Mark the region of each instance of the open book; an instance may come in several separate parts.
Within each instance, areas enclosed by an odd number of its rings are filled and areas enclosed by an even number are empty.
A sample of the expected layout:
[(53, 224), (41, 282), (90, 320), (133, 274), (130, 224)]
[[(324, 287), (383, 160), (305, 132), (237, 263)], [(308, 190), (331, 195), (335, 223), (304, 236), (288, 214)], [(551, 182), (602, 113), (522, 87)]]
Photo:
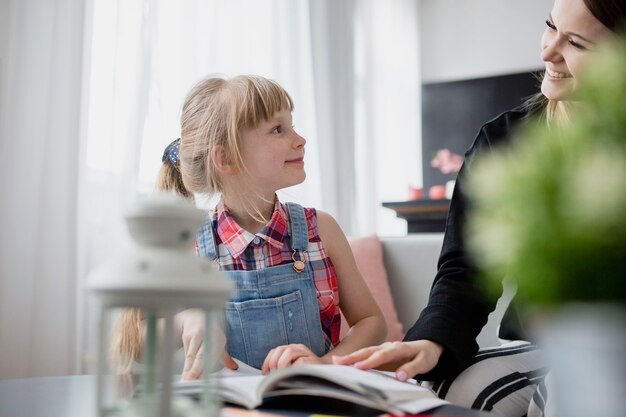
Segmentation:
[[(415, 414), (445, 404), (446, 401), (439, 399), (431, 390), (409, 382), (400, 382), (393, 377), (381, 372), (360, 370), (353, 367), (336, 365), (305, 365), (276, 370), (265, 376), (258, 370), (250, 367), (238, 361), (239, 369), (235, 371), (224, 369), (214, 374), (219, 377), (218, 394), (222, 401), (251, 409), (257, 408), (269, 401), (273, 401), (285, 396), (310, 396), (340, 400), (388, 413), (399, 415), (406, 413)], [(202, 391), (203, 381), (180, 381), (173, 384), (174, 394), (195, 395)]]

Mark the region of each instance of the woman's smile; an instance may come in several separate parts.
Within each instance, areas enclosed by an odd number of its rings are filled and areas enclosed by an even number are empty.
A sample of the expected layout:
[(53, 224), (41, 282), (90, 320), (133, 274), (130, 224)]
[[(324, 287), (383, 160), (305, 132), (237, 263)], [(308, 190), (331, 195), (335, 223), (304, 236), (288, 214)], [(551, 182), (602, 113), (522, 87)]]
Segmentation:
[(572, 78), (572, 75), (569, 73), (556, 71), (549, 68), (546, 68), (546, 73), (550, 78), (557, 79)]

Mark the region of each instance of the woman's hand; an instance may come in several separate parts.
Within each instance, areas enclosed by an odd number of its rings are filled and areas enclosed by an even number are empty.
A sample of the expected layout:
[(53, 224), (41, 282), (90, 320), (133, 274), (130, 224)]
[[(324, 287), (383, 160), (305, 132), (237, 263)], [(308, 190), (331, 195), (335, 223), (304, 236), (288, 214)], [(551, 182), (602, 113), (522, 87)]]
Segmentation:
[(437, 343), (427, 340), (419, 340), (408, 342), (387, 342), (377, 346), (366, 347), (344, 356), (333, 356), (333, 363), (343, 365), (353, 365), (359, 369), (382, 368), (388, 370), (395, 371), (397, 379), (403, 381), (418, 374), (422, 374), (431, 370), (436, 366), (443, 351), (443, 346)]
[(287, 367), (298, 364), (318, 364), (327, 363), (308, 349), (305, 345), (299, 344), (289, 344), (280, 346), (271, 350), (266, 357), (262, 366), (262, 373), (266, 374), (273, 370)]
[[(183, 380), (193, 380), (201, 377), (204, 369), (205, 350), (204, 347), (205, 322), (204, 312), (200, 310), (187, 310), (180, 313), (177, 318), (180, 322), (184, 355), (184, 365), (182, 375)], [(221, 359), (224, 366), (234, 370), (239, 367), (230, 356), (222, 349)], [(222, 343), (226, 338), (220, 337)]]

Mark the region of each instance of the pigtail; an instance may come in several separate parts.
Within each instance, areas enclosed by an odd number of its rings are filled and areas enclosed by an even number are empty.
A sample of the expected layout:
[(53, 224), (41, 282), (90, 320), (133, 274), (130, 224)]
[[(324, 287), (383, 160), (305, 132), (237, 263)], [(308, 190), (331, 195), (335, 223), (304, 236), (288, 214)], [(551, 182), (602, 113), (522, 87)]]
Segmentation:
[(162, 165), (157, 178), (156, 189), (160, 191), (172, 191), (186, 198), (192, 198), (192, 194), (186, 188), (183, 181), (180, 165), (180, 153), (181, 139), (179, 138), (169, 144), (164, 150), (162, 158)]
[(118, 374), (128, 374), (131, 370), (133, 361), (141, 362), (141, 353), (143, 333), (142, 331), (143, 323), (141, 312), (139, 309), (124, 309), (113, 328), (110, 355), (111, 364), (116, 365)]
[(186, 198), (192, 198), (191, 194), (185, 187), (182, 178), (179, 164), (175, 165), (168, 160), (163, 162), (163, 163), (159, 171), (156, 184), (156, 189), (160, 191), (172, 191)]
[[(141, 361), (141, 356), (143, 333), (143, 319), (140, 309), (124, 309), (114, 326), (110, 351), (110, 359), (113, 365), (117, 365), (118, 374), (126, 374), (130, 373), (133, 361)], [(179, 159), (180, 139), (177, 139), (168, 145), (163, 154), (161, 167), (156, 182), (156, 189), (160, 191), (172, 191), (186, 198), (193, 198), (193, 194), (188, 191), (184, 185), (182, 178)]]

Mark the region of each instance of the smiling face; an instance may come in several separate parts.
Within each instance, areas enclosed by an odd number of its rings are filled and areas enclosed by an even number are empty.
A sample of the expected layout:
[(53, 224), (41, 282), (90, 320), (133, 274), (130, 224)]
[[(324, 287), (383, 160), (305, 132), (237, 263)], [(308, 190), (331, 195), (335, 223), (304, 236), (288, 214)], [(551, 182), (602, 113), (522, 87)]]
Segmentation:
[(545, 64), (546, 69), (541, 88), (542, 93), (550, 100), (565, 100), (575, 90), (577, 81), (598, 43), (609, 37), (615, 37), (614, 33), (595, 18), (587, 8), (582, 0), (555, 0), (552, 10), (546, 22), (547, 26), (541, 41), (542, 50), (541, 57)]
[(266, 198), (271, 198), (276, 191), (303, 182), (306, 176), (304, 168), (304, 157), (306, 140), (295, 131), (293, 127), (292, 116), (290, 110), (282, 110), (275, 113), (271, 119), (261, 122), (258, 127), (243, 131), (241, 137), (242, 159), (249, 175), (247, 182), (253, 187), (252, 191), (259, 193)]

